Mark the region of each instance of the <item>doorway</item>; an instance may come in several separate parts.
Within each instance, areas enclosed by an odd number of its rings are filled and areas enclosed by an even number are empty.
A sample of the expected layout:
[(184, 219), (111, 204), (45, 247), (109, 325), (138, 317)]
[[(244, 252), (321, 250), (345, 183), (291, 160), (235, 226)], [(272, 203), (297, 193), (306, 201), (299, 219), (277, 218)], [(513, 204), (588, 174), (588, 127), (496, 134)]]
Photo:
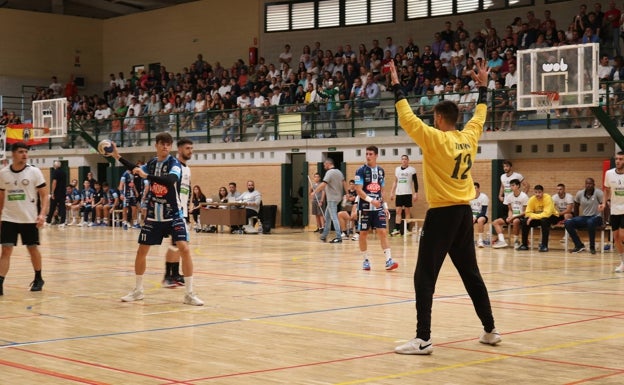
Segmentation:
[(290, 163), (282, 164), (282, 209), (281, 222), (283, 226), (298, 227), (303, 227), (307, 224), (308, 218), (308, 196), (307, 192), (309, 187), (308, 186), (307, 176), (308, 164), (305, 153), (289, 153)]

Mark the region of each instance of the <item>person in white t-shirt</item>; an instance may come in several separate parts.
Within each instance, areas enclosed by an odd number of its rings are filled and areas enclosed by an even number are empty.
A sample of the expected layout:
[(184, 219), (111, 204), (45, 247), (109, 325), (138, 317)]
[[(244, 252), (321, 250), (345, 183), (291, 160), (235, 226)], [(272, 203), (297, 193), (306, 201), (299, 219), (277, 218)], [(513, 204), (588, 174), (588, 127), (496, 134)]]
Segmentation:
[[(17, 244), (18, 234), (21, 238), (22, 242), (27, 248), (35, 273), (35, 277), (31, 285), (30, 291), (41, 291), (44, 284), (41, 273), (42, 267), (42, 259), (38, 248), (39, 242), (39, 228), (43, 227), (49, 206), (48, 189), (45, 179), (40, 169), (27, 164), (28, 156), (28, 147), (23, 141), (12, 144), (12, 164), (0, 170), (0, 242), (2, 246), (2, 252), (0, 256), (0, 296), (3, 295), (3, 284), (9, 269), (11, 256), (13, 249)], [(38, 200), (41, 206), (38, 208)]]
[(527, 194), (520, 190), (521, 182), (517, 179), (510, 180), (511, 193), (505, 197), (504, 203), (508, 208), (507, 214), (505, 218), (499, 218), (493, 221), (492, 224), (497, 234), (497, 239), (492, 245), (493, 248), (503, 248), (508, 246), (505, 240), (502, 227), (504, 225), (512, 226), (513, 234), (513, 241), (514, 247), (519, 247), (520, 245), (518, 238), (521, 226), (521, 220), (524, 216), (525, 211), (529, 198)]
[[(615, 168), (610, 169), (605, 173), (604, 194), (606, 198), (606, 202), (610, 207), (610, 215), (609, 220), (613, 233), (614, 238), (613, 242), (616, 248), (617, 253), (621, 260), (620, 264), (615, 270), (616, 273), (624, 273), (624, 245), (622, 242), (624, 239), (624, 151), (619, 151), (615, 157)], [(605, 206), (605, 200), (599, 207), (599, 211), (603, 211)]]
[(411, 218), (411, 211), (412, 203), (418, 199), (418, 181), (415, 168), (409, 165), (409, 159), (407, 155), (401, 155), (401, 165), (395, 168), (395, 180), (391, 189), (390, 200), (396, 199), (396, 211), (394, 228), (389, 235), (394, 236), (403, 233), (402, 218), (404, 213), (405, 220)]
[(557, 193), (552, 195), (553, 202), (556, 208), (559, 213), (559, 224), (562, 224), (566, 220), (572, 218), (574, 215), (574, 198), (571, 194), (566, 192), (564, 184), (561, 183), (557, 185)]
[[(505, 201), (512, 193), (510, 182), (515, 179), (519, 180), (521, 184), (521, 191), (528, 193), (529, 185), (522, 174), (514, 171), (513, 168), (512, 162), (508, 160), (503, 160), (503, 168), (504, 172), (500, 178), (501, 184), (498, 196), (500, 202), (506, 205)], [(506, 215), (506, 211), (502, 209), (500, 216), (504, 218)]]
[(485, 225), (488, 221), (487, 212), (489, 204), (489, 197), (485, 194), (480, 191), (480, 185), (478, 182), (474, 182), (475, 192), (475, 199), (471, 200), (470, 203), (473, 215), (473, 223), (477, 225), (478, 240), (477, 245), (479, 248), (483, 248), (485, 246), (483, 240), (483, 234)]

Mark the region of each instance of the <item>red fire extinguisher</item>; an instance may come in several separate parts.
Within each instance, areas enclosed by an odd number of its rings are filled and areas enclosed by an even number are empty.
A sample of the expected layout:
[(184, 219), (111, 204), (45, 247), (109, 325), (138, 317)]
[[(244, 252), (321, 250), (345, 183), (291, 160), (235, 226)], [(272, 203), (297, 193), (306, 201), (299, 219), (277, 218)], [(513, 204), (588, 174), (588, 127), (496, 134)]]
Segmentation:
[(249, 65), (255, 65), (257, 64), (258, 52), (258, 48), (256, 47), (250, 47), (249, 50)]

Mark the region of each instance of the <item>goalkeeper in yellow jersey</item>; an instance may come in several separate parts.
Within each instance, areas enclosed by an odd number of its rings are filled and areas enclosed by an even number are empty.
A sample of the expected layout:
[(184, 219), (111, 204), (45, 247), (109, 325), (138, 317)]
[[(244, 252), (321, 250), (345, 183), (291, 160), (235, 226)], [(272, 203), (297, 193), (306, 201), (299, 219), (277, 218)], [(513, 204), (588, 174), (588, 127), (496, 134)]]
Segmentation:
[(479, 339), (481, 343), (495, 345), (502, 341), (495, 327), (488, 293), (477, 264), (474, 242), (473, 221), (470, 202), (476, 194), (470, 171), (477, 154), (478, 140), (482, 133), (486, 115), (488, 69), (485, 61), (479, 61), (471, 77), (480, 91), (474, 115), (461, 132), (456, 130), (459, 112), (456, 104), (451, 101), (442, 101), (434, 106), (433, 127), (429, 126), (414, 114), (400, 87), (399, 80), (394, 63), (390, 64), (392, 86), (396, 97), (396, 108), (400, 125), (421, 149), (423, 154), (423, 169), (426, 199), (430, 207), (426, 214), (421, 236), (414, 279), (417, 317), (416, 337), (402, 345), (396, 347), (395, 352), (401, 354), (431, 354), (433, 350), (431, 335), (431, 313), (436, 281), (445, 258), (448, 253), (459, 273), (484, 329)]

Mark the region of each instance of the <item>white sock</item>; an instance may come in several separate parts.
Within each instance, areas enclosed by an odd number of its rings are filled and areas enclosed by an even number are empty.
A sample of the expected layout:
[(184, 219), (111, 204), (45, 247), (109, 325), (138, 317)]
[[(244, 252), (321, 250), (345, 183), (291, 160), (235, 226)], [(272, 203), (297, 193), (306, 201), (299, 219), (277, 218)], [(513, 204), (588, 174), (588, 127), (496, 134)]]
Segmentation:
[(513, 241), (515, 244), (518, 240), (518, 236), (514, 235), (513, 237)]
[(504, 240), (504, 236), (503, 233), (499, 233), (498, 236), (498, 240), (502, 242), (504, 242), (505, 238)]
[(143, 290), (143, 275), (137, 275), (135, 276), (136, 282), (135, 289), (138, 290)]
[(479, 241), (483, 241), (483, 233), (479, 233), (478, 235), (478, 239)]
[(193, 291), (193, 278), (192, 276), (188, 276), (190, 277), (185, 276), (184, 279), (186, 291), (186, 293), (192, 293)]
[(391, 259), (391, 249), (389, 248), (385, 249), (383, 251), (386, 258), (386, 262), (387, 261)]
[(369, 258), (369, 256), (367, 251), (362, 251), (362, 256), (364, 260), (370, 259)]

